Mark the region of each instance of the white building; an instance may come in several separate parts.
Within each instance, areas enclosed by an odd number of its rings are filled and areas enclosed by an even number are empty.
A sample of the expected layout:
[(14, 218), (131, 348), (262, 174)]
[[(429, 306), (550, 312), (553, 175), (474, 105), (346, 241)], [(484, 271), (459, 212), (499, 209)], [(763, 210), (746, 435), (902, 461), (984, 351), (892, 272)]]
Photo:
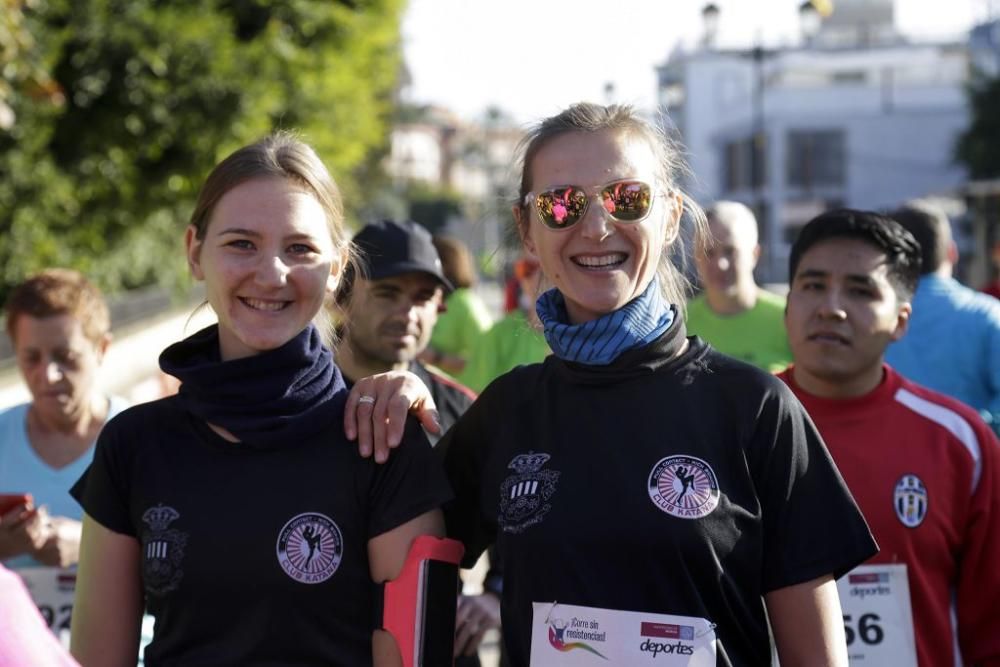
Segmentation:
[(397, 122), (391, 132), (390, 149), (383, 166), (401, 193), (410, 184), (419, 183), (437, 190), (458, 195), (462, 202), (461, 217), (449, 221), (443, 231), (464, 241), (475, 253), (488, 255), (500, 249), (509, 224), (510, 166), (513, 162), (516, 145), (523, 136), (523, 131), (501, 115), (492, 119), (488, 116), (479, 122), (463, 121), (446, 109), (430, 106), (415, 107), (414, 118)]
[(788, 248), (802, 224), (820, 211), (839, 206), (874, 209), (893, 207), (908, 198), (951, 192), (965, 180), (965, 171), (952, 160), (955, 139), (967, 124), (967, 107), (963, 87), (969, 76), (969, 50), (965, 43), (910, 44), (892, 30), (892, 0), (837, 0), (835, 14), (824, 20), (819, 32), (795, 47), (730, 50), (712, 49), (710, 37), (694, 52), (675, 51), (658, 71), (660, 99), (687, 148), (695, 180), (687, 185), (698, 202), (735, 198), (757, 209), (765, 252), (758, 270), (760, 280), (772, 282), (786, 281)]

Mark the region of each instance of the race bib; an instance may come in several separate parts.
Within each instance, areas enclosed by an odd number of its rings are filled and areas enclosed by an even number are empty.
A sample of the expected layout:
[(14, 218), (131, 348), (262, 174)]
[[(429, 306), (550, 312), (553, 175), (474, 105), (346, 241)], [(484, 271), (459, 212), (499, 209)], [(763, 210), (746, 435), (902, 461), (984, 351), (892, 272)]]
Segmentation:
[(714, 667), (716, 663), (716, 637), (713, 624), (702, 618), (615, 610), (551, 603), (534, 602), (533, 607), (530, 664), (535, 667), (553, 667), (595, 665), (652, 665), (670, 667)]
[(871, 666), (892, 665), (896, 667), (917, 667), (915, 640), (906, 564), (859, 566), (837, 581), (841, 603), (850, 664), (854, 666)]
[(26, 587), (48, 626), (67, 648), (69, 645), (69, 639), (73, 600), (75, 591), (76, 573), (74, 569), (63, 569), (52, 567), (30, 567), (17, 569), (16, 573), (24, 580)]

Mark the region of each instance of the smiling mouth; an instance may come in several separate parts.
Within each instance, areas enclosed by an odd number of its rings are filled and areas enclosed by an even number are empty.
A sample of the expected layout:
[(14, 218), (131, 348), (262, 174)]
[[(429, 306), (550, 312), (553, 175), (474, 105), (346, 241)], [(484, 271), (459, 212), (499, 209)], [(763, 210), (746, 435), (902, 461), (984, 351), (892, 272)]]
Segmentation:
[(242, 297), (238, 298), (244, 305), (253, 310), (267, 312), (276, 312), (284, 309), (292, 302), (288, 301), (265, 300)]
[(587, 270), (605, 270), (617, 268), (624, 264), (628, 256), (624, 253), (610, 253), (597, 256), (591, 255), (571, 257), (571, 261), (576, 265)]

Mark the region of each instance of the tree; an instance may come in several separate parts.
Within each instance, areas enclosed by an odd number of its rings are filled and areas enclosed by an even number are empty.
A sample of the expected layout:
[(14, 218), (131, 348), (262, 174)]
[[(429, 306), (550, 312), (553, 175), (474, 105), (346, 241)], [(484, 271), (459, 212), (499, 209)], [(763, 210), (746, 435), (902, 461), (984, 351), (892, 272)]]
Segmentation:
[(956, 159), (967, 167), (971, 178), (976, 179), (1000, 178), (1000, 110), (1000, 76), (987, 77), (980, 74), (974, 77), (968, 89), (971, 120), (969, 127), (958, 139), (955, 152)]
[(222, 156), (276, 128), (296, 129), (317, 149), (343, 190), (349, 215), (363, 199), (365, 184), (354, 177), (373, 165), (384, 148), (399, 62), (399, 24), (402, 0), (109, 0), (0, 0), (18, 7), (19, 51), (9, 54), (0, 40), (2, 83), (0, 95), (16, 117), (8, 131), (0, 130), (0, 300), (12, 283), (47, 265), (78, 267), (110, 291), (158, 283), (177, 286), (186, 272), (178, 243), (202, 178)]

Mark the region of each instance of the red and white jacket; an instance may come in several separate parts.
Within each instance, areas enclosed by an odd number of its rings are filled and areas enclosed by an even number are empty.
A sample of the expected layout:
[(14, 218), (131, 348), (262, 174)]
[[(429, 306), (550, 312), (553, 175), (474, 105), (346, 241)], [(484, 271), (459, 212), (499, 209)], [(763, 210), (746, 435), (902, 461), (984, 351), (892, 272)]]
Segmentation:
[[(919, 665), (934, 667), (964, 663), (970, 665), (1000, 665), (1000, 446), (995, 435), (972, 408), (944, 395), (910, 382), (886, 365), (882, 384), (865, 396), (847, 399), (825, 399), (807, 393), (794, 383), (792, 367), (779, 374), (803, 404), (821, 434), (881, 549), (870, 564), (903, 563), (907, 565)], [(908, 488), (917, 488), (924, 501), (905, 503)]]

